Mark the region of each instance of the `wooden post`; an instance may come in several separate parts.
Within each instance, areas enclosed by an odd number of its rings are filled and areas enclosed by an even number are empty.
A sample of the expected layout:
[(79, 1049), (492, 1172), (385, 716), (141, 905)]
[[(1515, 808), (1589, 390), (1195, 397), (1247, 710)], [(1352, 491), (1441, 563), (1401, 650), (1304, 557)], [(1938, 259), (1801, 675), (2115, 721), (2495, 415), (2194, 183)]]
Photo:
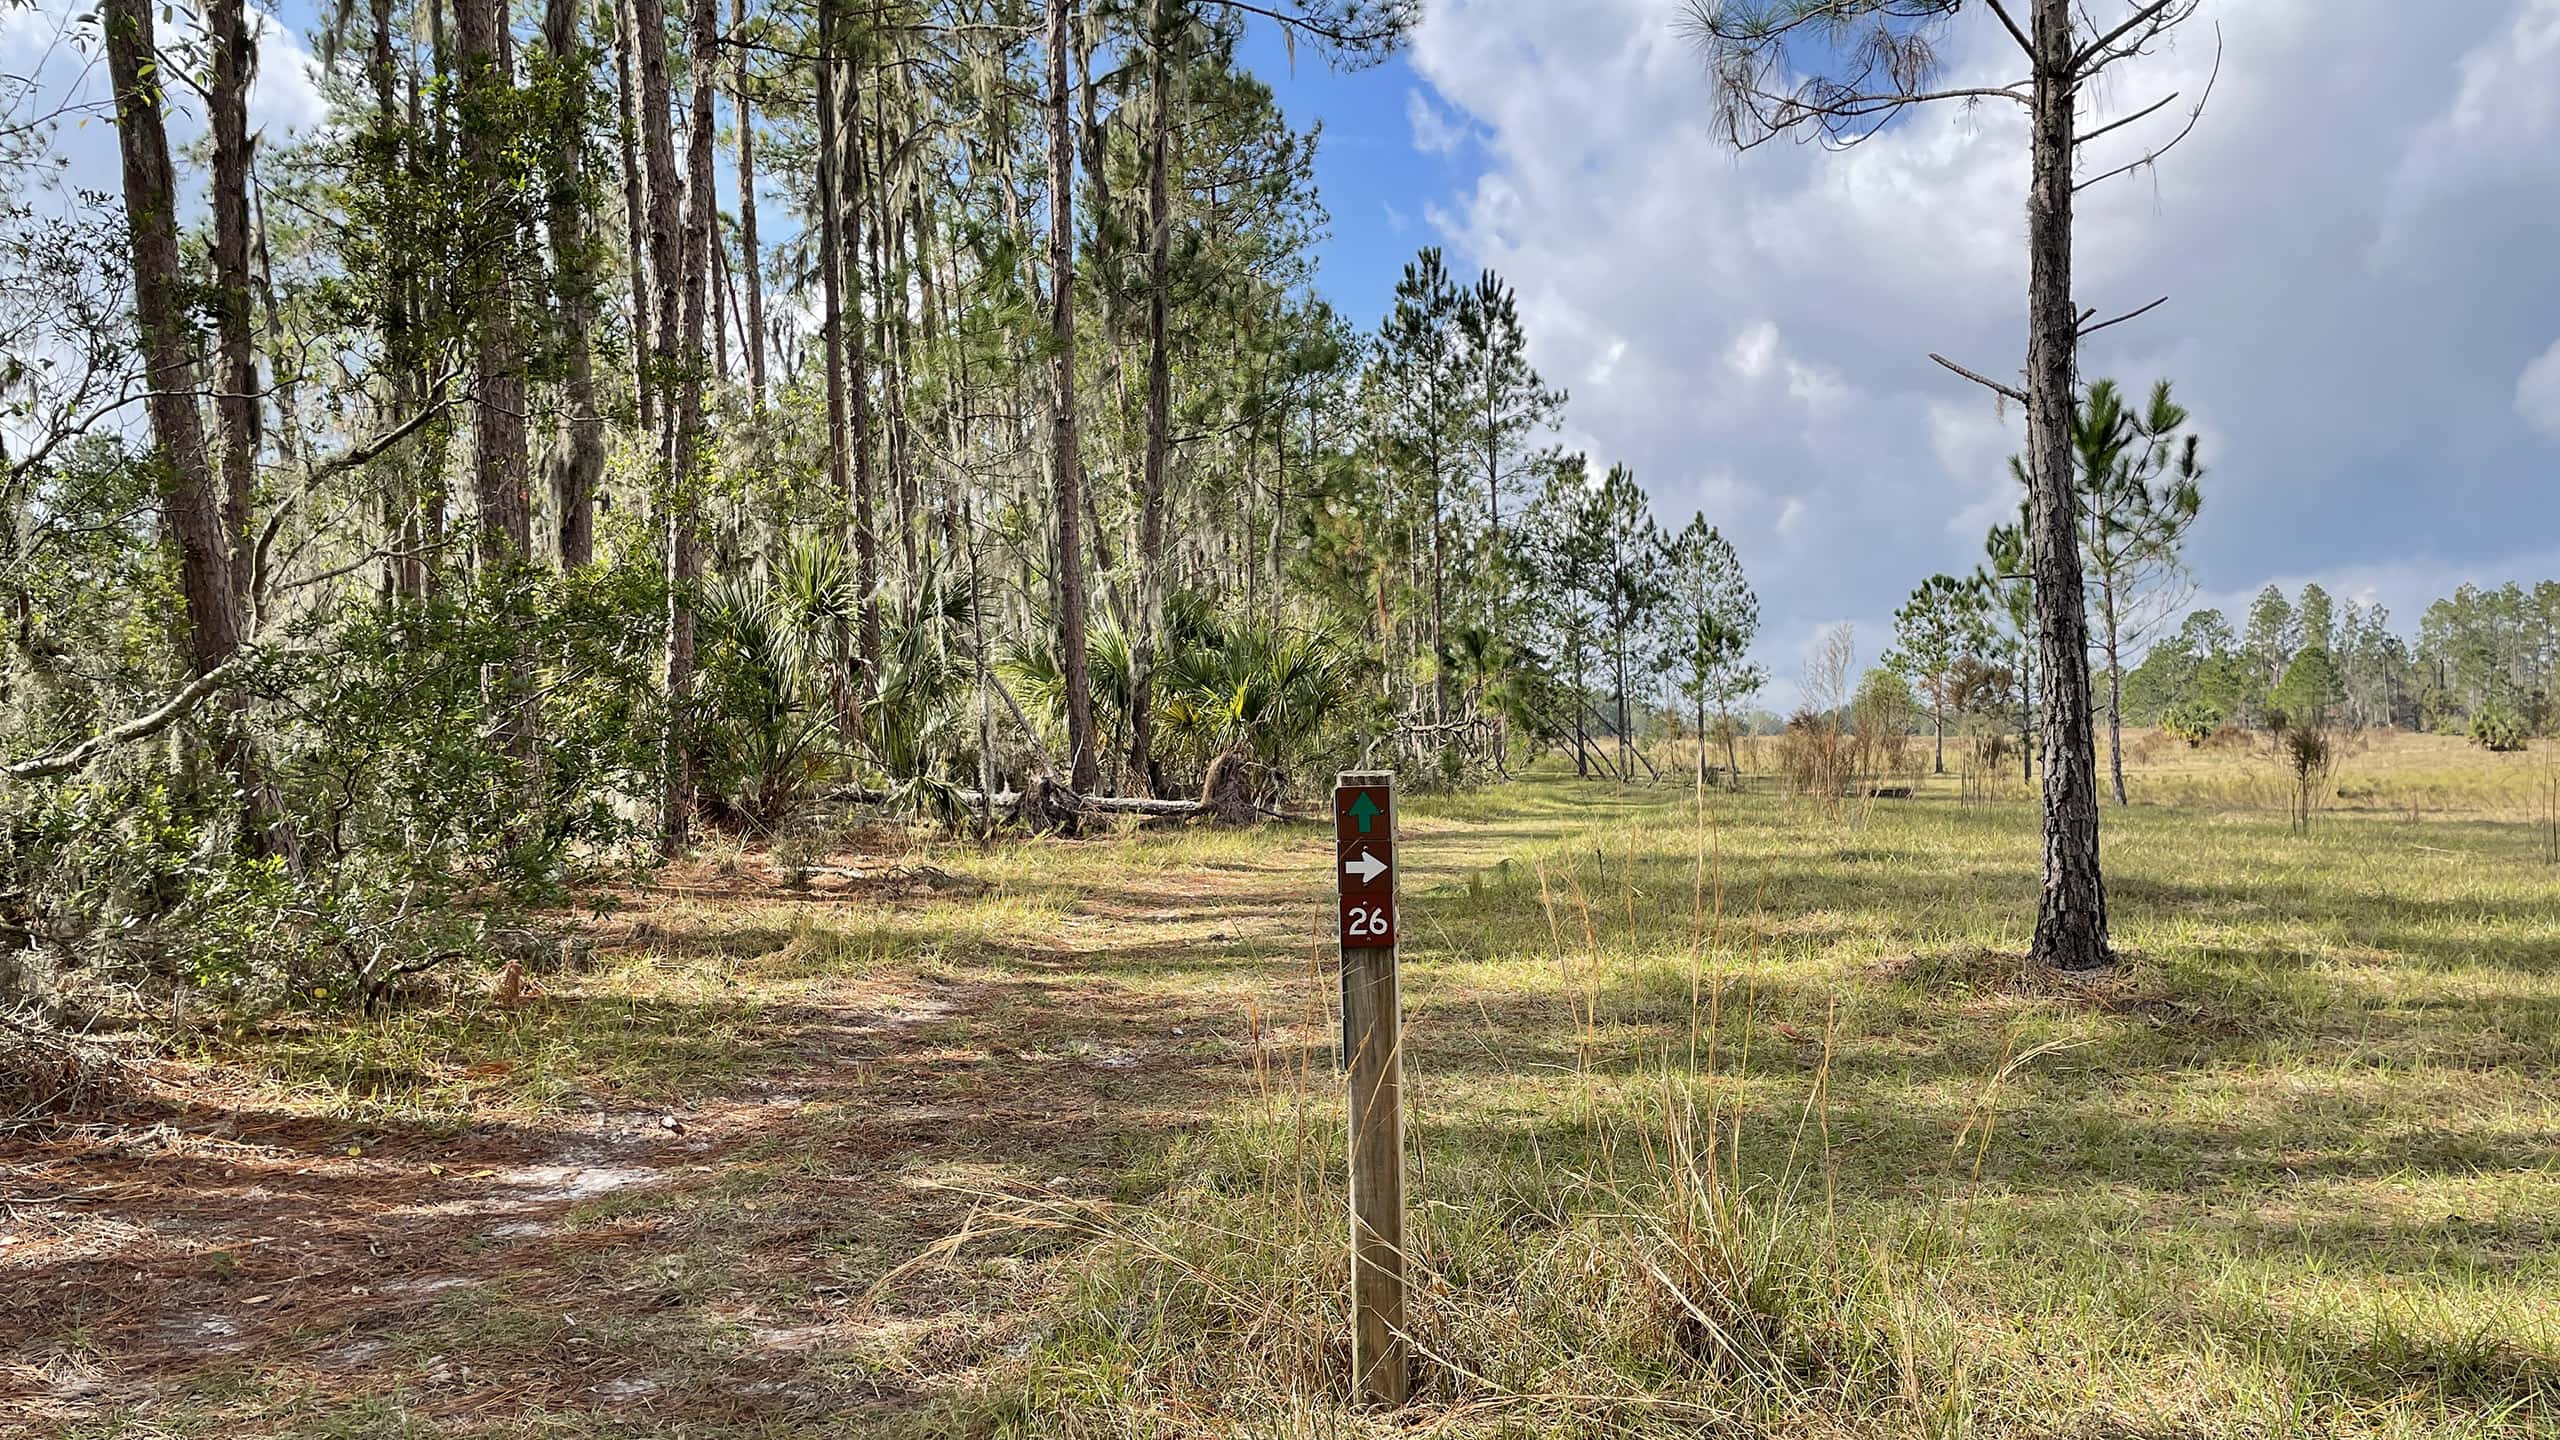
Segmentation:
[(1336, 791), (1337, 869), (1341, 924), (1343, 1051), (1347, 1071), (1354, 1375), (1364, 1402), (1398, 1408), (1407, 1401), (1409, 1365), (1405, 1340), (1400, 998), (1396, 943), (1393, 776), (1386, 772), (1349, 772), (1342, 775)]

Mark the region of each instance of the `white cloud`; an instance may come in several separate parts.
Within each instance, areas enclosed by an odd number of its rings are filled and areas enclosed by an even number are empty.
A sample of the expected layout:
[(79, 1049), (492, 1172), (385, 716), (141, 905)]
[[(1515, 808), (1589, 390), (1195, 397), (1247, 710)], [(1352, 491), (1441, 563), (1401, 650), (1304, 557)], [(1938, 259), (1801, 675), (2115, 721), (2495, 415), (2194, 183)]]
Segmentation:
[(1951, 513), (1946, 522), (1947, 533), (1976, 542), (1996, 525), (2014, 522), (2021, 490), (2008, 469), (2007, 459), (2023, 447), (2023, 413), (2011, 406), (2005, 419), (1986, 406), (1943, 398), (1929, 401), (1926, 408), (1932, 453), (1942, 472), (1960, 483), (1970, 476), (1972, 501)]
[[(1537, 364), (1550, 376), (1577, 376), (1570, 425), (1653, 484), (1666, 515), (1707, 506), (1734, 539), (1765, 602), (1765, 661), (1791, 668), (1785, 645), (1831, 615), (1887, 615), (1922, 576), (1976, 564), (1984, 528), (2013, 514), (2020, 414), (1927, 361), (1934, 351), (1998, 377), (2018, 370), (2024, 336), (2024, 125), (2004, 106), (1918, 110), (1848, 154), (1780, 144), (1736, 157), (1713, 136), (1709, 88), (1660, 0), (1442, 0), (1427, 9), (1411, 58), (1437, 99), (1474, 133), (1477, 171), (1426, 213), (1460, 265), (1492, 265), (1518, 286)], [(2082, 370), (2140, 386), (2167, 375), (2205, 438), (2208, 508), (2189, 555), (2207, 589), (2253, 589), (2270, 575), (2341, 572), (2410, 555), (2504, 557), (2519, 524), (2560, 532), (2560, 495), (2526, 423), (2544, 392), (2506, 368), (2560, 328), (2560, 0), (2488, 0), (2452, 7), (2253, 0), (2213, 10), (2164, 52), (2114, 69), (2090, 95), (2093, 117), (2123, 116), (2174, 90), (2197, 96), (2220, 56), (2221, 74), (2202, 124), (2161, 165), (2084, 192), (2077, 241), (2079, 299), (2114, 314), (2168, 294), (2168, 306), (2092, 341)], [(1948, 82), (2013, 78), (2014, 45), (1971, 7), (1942, 36)], [(2184, 122), (2178, 105), (2101, 142), (2083, 162), (2092, 173), (2139, 158)]]
[(1778, 348), (1779, 332), (1773, 323), (1762, 321), (1738, 333), (1726, 353), (1725, 362), (1734, 373), (1746, 380), (1756, 380), (1770, 373)]
[(2383, 258), (2414, 260), (2404, 229), (2424, 229), (2448, 198), (2484, 186), (2548, 184), (2560, 180), (2560, 0), (2522, 0), (2505, 23), (2463, 55), (2458, 64), (2459, 83), (2449, 101), (2408, 139), (2393, 179), (2390, 219), (2377, 250)]
[(2515, 409), (2531, 426), (2554, 440), (2560, 440), (2560, 340), (2524, 368), (2515, 386)]
[(259, 67), (251, 96), (250, 121), (255, 130), (310, 132), (318, 129), (327, 117), (327, 104), (319, 83), (321, 71), (317, 57), (270, 10), (252, 10), (252, 22), (258, 26)]
[(1835, 416), (1853, 396), (1853, 389), (1836, 369), (1826, 365), (1790, 360), (1786, 366), (1788, 395), (1803, 405), (1813, 419), (1826, 420)]
[[(110, 86), (92, 8), (81, 0), (39, 0), (26, 8), (0, 10), (0, 71), (19, 86), (0, 123), (24, 123), (44, 115), (60, 114), (52, 148), (70, 185), (113, 192), (119, 163)], [(248, 104), (250, 128), (273, 145), (318, 130), (328, 115), (317, 58), (271, 10), (253, 6), (248, 15), (257, 32), (258, 62)], [(170, 87), (168, 127), (173, 150), (182, 151), (206, 134), (202, 100), (191, 87)], [(201, 30), (187, 13), (163, 11), (156, 35), (164, 53), (201, 43)], [(62, 205), (68, 201), (39, 197), (39, 203)], [(202, 197), (189, 189), (196, 209)]]
[(1454, 155), (1467, 138), (1466, 127), (1435, 105), (1419, 88), (1407, 90), (1406, 108), (1415, 148), (1425, 154)]
[(1626, 340), (1618, 339), (1610, 342), (1599, 358), (1585, 370), (1585, 383), (1592, 386), (1606, 385), (1614, 373), (1620, 361), (1625, 357), (1628, 348)]

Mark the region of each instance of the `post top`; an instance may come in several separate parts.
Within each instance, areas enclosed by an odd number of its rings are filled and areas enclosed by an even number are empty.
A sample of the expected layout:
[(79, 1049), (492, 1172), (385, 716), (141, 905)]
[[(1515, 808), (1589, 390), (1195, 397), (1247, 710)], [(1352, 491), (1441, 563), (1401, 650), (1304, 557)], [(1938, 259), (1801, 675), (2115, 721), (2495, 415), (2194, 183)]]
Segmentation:
[(1387, 770), (1349, 770), (1338, 773), (1337, 786), (1371, 786), (1393, 784), (1394, 772)]

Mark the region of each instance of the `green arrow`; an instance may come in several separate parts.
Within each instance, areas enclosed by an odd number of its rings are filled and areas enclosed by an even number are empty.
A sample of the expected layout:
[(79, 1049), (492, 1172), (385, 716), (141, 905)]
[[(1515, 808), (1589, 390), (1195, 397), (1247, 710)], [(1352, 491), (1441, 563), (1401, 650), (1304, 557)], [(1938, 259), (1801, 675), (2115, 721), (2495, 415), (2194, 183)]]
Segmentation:
[(1357, 820), (1359, 833), (1366, 834), (1371, 833), (1373, 820), (1382, 812), (1366, 790), (1358, 793), (1349, 810), (1350, 815)]

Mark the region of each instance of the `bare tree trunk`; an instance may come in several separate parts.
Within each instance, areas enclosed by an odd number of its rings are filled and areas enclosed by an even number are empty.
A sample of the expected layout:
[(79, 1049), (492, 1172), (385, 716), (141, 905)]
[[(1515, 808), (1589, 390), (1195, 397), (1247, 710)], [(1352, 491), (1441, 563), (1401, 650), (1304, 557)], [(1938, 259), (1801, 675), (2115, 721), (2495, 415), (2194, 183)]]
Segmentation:
[(1100, 773), (1091, 705), (1087, 650), (1087, 606), (1081, 514), (1083, 506), (1076, 426), (1073, 216), (1074, 148), (1067, 60), (1070, 0), (1048, 0), (1046, 37), (1049, 89), (1051, 327), (1050, 390), (1060, 663), (1064, 684), (1071, 757), (1070, 787), (1080, 792), (1092, 789)]
[[(233, 657), (243, 641), (233, 548), (203, 431), (176, 217), (176, 183), (167, 140), (159, 77), (166, 72), (156, 49), (150, 0), (105, 0), (100, 12), (115, 105), (137, 330), (149, 385), (145, 406), (161, 462), (159, 489), (164, 523), (177, 551), (189, 657), (195, 675), (206, 675)], [(276, 832), (267, 792), (246, 728), (245, 706), (237, 690), (227, 691), (224, 721), (214, 740), (216, 758), (243, 798), (243, 837), (261, 854), (285, 848)]]
[(167, 144), (151, 5), (145, 0), (105, 0), (101, 12), (115, 100), (137, 328), (150, 388), (145, 404), (163, 467), (160, 483), (164, 520), (177, 547), (193, 662), (199, 675), (229, 659), (240, 640), (232, 579), (233, 555), (204, 437), (175, 214), (175, 179)]
[(1585, 715), (1588, 707), (1584, 687), (1584, 670), (1582, 644), (1579, 635), (1568, 640), (1573, 649), (1573, 665), (1575, 708), (1576, 765), (1578, 777), (1587, 778), (1588, 774)]
[(662, 0), (631, 0), (638, 83), (635, 103), (639, 118), (646, 177), (648, 268), (652, 294), (650, 324), (653, 352), (647, 385), (667, 407), (653, 436), (666, 482), (673, 479), (677, 462), (672, 450), (670, 377), (665, 370), (689, 362), (679, 351), (680, 300), (683, 278), (682, 209), (671, 120), (672, 93), (665, 44), (666, 18)]
[(821, 327), (824, 362), (828, 436), (826, 454), (831, 489), (847, 518), (852, 512), (845, 372), (840, 215), (843, 208), (838, 99), (841, 29), (838, 0), (819, 0), (817, 25), (819, 49), (817, 111), (816, 199), (821, 299)]
[[(385, 594), (408, 598), (424, 596), (427, 578), (415, 445), (405, 443), (383, 459), (388, 474), (382, 497), (384, 528), (393, 556), (385, 563)], [(411, 413), (425, 388), (416, 349), (413, 316), (418, 283), (414, 265), (402, 255), (383, 287), (377, 317), (395, 412)], [(389, 174), (406, 165), (409, 141), (401, 132), (393, 47), (391, 0), (372, 0), (372, 33), (368, 69), (379, 132), (373, 158)]]
[(1148, 165), (1149, 265), (1148, 332), (1148, 405), (1140, 497), (1140, 529), (1136, 569), (1137, 600), (1131, 670), (1129, 774), (1142, 794), (1152, 795), (1154, 720), (1151, 692), (1163, 610), (1162, 561), (1171, 398), (1169, 334), (1171, 221), (1169, 167), (1172, 100), (1167, 52), (1170, 38), (1159, 0), (1152, 0), (1147, 11), (1152, 52)]
[(2077, 541), (2071, 425), (2076, 401), (2078, 317), (2072, 292), (2075, 25), (2070, 0), (2035, 0), (2036, 71), (2031, 143), (2029, 349), (2030, 544), (2045, 686), (2042, 747), (2044, 751), (2043, 883), (2033, 945), (2035, 960), (2065, 969), (2095, 968), (2111, 959), (2101, 868), (2084, 588)]
[[(282, 320), (274, 279), (272, 256), (266, 221), (267, 208), (261, 196), (254, 215), (254, 250), (261, 315), (267, 328), (271, 353), (276, 347), (282, 334)], [(298, 383), (290, 367), (278, 367), (271, 361), (269, 367), (276, 400), (278, 454), (288, 465), (302, 462), (302, 438), (299, 431)], [(252, 594), (257, 589), (253, 575)]]
[(546, 221), (553, 261), (565, 365), (564, 388), (569, 410), (569, 446), (555, 463), (552, 486), (559, 527), (559, 551), (563, 571), (574, 571), (592, 562), (594, 545), (594, 497), (607, 461), (604, 419), (596, 404), (592, 334), (596, 304), (593, 238), (584, 217), (582, 129), (587, 112), (586, 60), (578, 35), (577, 0), (546, 0), (544, 43), (556, 64), (577, 75), (577, 126), (562, 125), (554, 137)]
[[(454, 148), (449, 106), (426, 109), (425, 93), (451, 94), (454, 79), (445, 0), (426, 0), (430, 34), (431, 74), (423, 81), (413, 73), (408, 79), (406, 99), (410, 131), (424, 138), (424, 153), (432, 164), (443, 164)], [(444, 548), (448, 538), (449, 480), (445, 472), (447, 445), (441, 439), (426, 448), (414, 472), (416, 513), (421, 549), (433, 559), (422, 567), (422, 595), (435, 595), (444, 582)], [(409, 315), (410, 334), (421, 338), (416, 355), (422, 374), (443, 321), (430, 322), (429, 316), (445, 316), (463, 301), (450, 290), (443, 268), (413, 268)], [(414, 228), (406, 238), (424, 238)]]
[(1632, 765), (1629, 758), (1632, 752), (1631, 721), (1627, 679), (1627, 636), (1621, 630), (1615, 650), (1616, 702), (1616, 720), (1621, 770), (1632, 775)]
[(707, 322), (713, 350), (713, 374), (724, 388), (731, 384), (732, 374), (729, 355), (729, 307), (724, 298), (730, 294), (732, 287), (725, 242), (720, 233), (720, 218), (715, 208), (712, 218), (713, 232), (710, 249), (711, 267)]
[(2120, 633), (2115, 576), (2110, 572), (2101, 571), (2101, 599), (2108, 678), (2108, 713), (2111, 775), (2115, 803), (2122, 807), (2130, 804), (2124, 776), (2121, 713), (2122, 675), (2120, 657)]
[[(1447, 719), (1449, 690), (1444, 642), (1445, 575), (1444, 560), (1445, 541), (1442, 508), (1442, 468), (1437, 434), (1432, 438), (1428, 524), (1430, 528), (1429, 566), (1430, 628), (1433, 674), (1430, 711), (1435, 725)], [(1433, 424), (1437, 426), (1439, 410), (1435, 403)]]
[(873, 207), (869, 237), (869, 261), (874, 299), (874, 350), (882, 373), (881, 418), (883, 450), (890, 493), (896, 505), (898, 547), (902, 560), (902, 594), (912, 602), (920, 569), (917, 546), (920, 533), (907, 412), (909, 363), (907, 285), (903, 273), (902, 211), (893, 203), (896, 184), (889, 135), (889, 114), (885, 84), (872, 90), (871, 149), (866, 167), (872, 181), (868, 194)]
[(252, 330), (248, 178), (252, 143), (247, 130), (247, 100), (257, 58), (243, 0), (211, 0), (206, 13), (213, 60), (208, 109), (212, 136), (211, 208), (213, 215), (214, 312), (220, 360), (216, 404), (225, 542), (232, 552), (227, 573), (235, 605), (245, 614), (252, 577), (248, 545), (262, 411)]
[(714, 176), (719, 8), (716, 0), (694, 0), (688, 49), (694, 83), (688, 145), (682, 293), (683, 379), (677, 392), (670, 502), (667, 506), (666, 574), (667, 578), (666, 678), (669, 718), (664, 765), (665, 796), (660, 846), (672, 856), (687, 840), (693, 799), (690, 707), (695, 661), (694, 592), (700, 579), (699, 503), (710, 461), (705, 430), (706, 327), (710, 324), (718, 194)]
[[(468, 282), (474, 346), (474, 482), (479, 515), (479, 561), (484, 578), (526, 560), (531, 546), (523, 354), (516, 320), (509, 258), (517, 247), (516, 217), (511, 206), (489, 202), (477, 207)], [(469, 113), (462, 130), (466, 171), (487, 194), (496, 194), (505, 138), (495, 130), (512, 84), (503, 55), (506, 0), (461, 0), (456, 13), (461, 88)]]
[(972, 654), (978, 715), (977, 762), (981, 798), (980, 817), (982, 832), (992, 830), (994, 778), (994, 736), (991, 697), (992, 682), (985, 617), (985, 590), (980, 571), (978, 536), (972, 506), (963, 498), (961, 524), (965, 535), (970, 576), (970, 607), (973, 626)]
[(687, 709), (693, 668), (690, 596), (686, 592), (693, 563), (690, 448), (699, 419), (685, 417), (684, 394), (692, 391), (698, 408), (699, 346), (680, 341), (681, 301), (686, 286), (685, 227), (677, 179), (670, 110), (672, 98), (665, 44), (666, 17), (660, 0), (633, 0), (639, 84), (638, 104), (648, 179), (649, 269), (654, 291), (652, 330), (659, 346), (650, 378), (653, 385), (667, 386), (670, 370), (682, 371), (666, 400), (665, 426), (657, 438), (668, 606), (665, 629), (665, 723), (661, 746), (661, 853), (672, 858), (688, 841), (692, 800)]
[[(846, 34), (838, 47), (837, 108), (838, 252), (842, 273), (839, 333), (847, 379), (847, 424), (851, 474), (853, 532), (857, 591), (860, 597), (860, 650), (867, 686), (880, 672), (879, 550), (875, 516), (871, 432), (870, 356), (860, 280), (863, 271), (865, 176), (862, 118), (861, 53)], [(840, 29), (851, 19), (839, 10)]]
[[(739, 181), (739, 247), (745, 286), (744, 340), (751, 399), (757, 413), (764, 407), (767, 378), (764, 305), (759, 231), (754, 117), (749, 85), (751, 52), (742, 46), (737, 60), (734, 97)], [(748, 16), (747, 0), (733, 0), (733, 26), (743, 38)]]
[(617, 85), (619, 101), (619, 132), (631, 291), (632, 343), (637, 417), (643, 433), (656, 434), (655, 382), (652, 370), (651, 297), (653, 293), (648, 253), (653, 232), (645, 197), (646, 180), (640, 150), (639, 98), (634, 73), (637, 33), (630, 0), (615, 0)]

